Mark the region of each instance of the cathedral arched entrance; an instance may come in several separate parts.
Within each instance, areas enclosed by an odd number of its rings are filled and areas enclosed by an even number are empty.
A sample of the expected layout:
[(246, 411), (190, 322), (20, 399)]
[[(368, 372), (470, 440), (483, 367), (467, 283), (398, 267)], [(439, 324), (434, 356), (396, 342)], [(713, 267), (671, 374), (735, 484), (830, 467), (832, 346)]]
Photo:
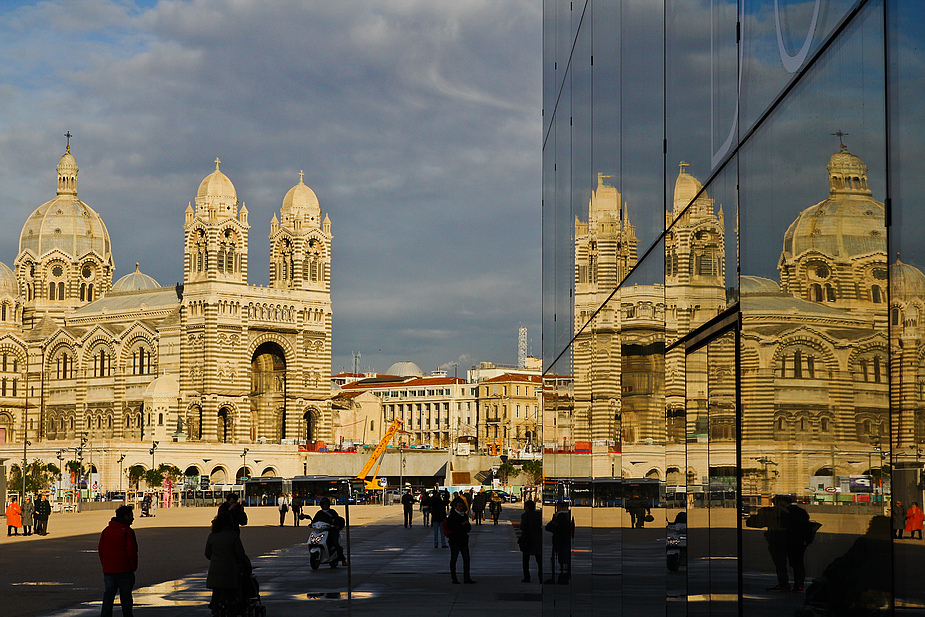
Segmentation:
[(258, 346), (253, 353), (251, 364), (251, 384), (250, 401), (253, 439), (265, 438), (274, 441), (286, 438), (285, 413), (286, 385), (286, 366), (285, 352), (277, 342), (267, 341)]
[(233, 440), (233, 419), (232, 410), (226, 406), (219, 409), (217, 417), (217, 428), (216, 432), (217, 438), (220, 443), (231, 443)]

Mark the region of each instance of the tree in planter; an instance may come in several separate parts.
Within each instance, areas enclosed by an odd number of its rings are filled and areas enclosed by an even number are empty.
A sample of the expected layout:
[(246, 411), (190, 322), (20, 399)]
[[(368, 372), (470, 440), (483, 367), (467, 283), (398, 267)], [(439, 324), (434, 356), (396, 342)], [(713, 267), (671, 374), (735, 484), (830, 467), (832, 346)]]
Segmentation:
[(543, 465), (541, 460), (529, 460), (522, 463), (521, 470), (525, 477), (525, 484), (537, 485), (541, 483), (543, 476)]
[(158, 471), (160, 471), (165, 479), (169, 478), (174, 486), (176, 486), (179, 480), (184, 477), (183, 471), (175, 465), (167, 463), (163, 463), (158, 466)]
[(510, 480), (518, 476), (520, 472), (516, 467), (505, 460), (500, 466), (496, 475), (498, 477), (502, 484), (508, 484)]
[(133, 486), (137, 491), (140, 480), (145, 477), (146, 471), (142, 465), (133, 465), (128, 468), (127, 473), (130, 486)]
[[(50, 488), (59, 472), (58, 466), (35, 459), (31, 463), (27, 463), (26, 468), (25, 489), (27, 494), (36, 494), (44, 491)], [(23, 478), (21, 464), (13, 464), (10, 469), (8, 482), (8, 486), (14, 490), (21, 490), (23, 486)]]

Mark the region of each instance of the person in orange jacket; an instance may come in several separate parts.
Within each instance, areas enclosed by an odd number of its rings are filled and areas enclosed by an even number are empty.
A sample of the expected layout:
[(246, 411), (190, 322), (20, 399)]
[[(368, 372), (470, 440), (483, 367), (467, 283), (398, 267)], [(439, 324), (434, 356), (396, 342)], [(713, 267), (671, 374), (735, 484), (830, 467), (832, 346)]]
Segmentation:
[(913, 538), (915, 533), (918, 533), (918, 539), (922, 540), (923, 523), (925, 523), (925, 514), (917, 502), (913, 502), (912, 506), (906, 511), (906, 525), (905, 530), (909, 532), (911, 540)]
[(8, 526), (8, 537), (14, 535), (19, 536), (18, 528), (22, 527), (21, 513), (21, 509), (17, 501), (17, 497), (13, 496), (10, 503), (7, 507), (5, 512)]

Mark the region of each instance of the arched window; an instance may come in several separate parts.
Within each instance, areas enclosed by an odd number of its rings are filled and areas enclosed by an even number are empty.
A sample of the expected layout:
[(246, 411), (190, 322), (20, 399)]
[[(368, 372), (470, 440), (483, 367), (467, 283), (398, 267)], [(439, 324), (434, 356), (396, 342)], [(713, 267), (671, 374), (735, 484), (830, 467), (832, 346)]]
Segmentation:
[(1, 318), (3, 322), (7, 320), (7, 305), (5, 302), (0, 309), (0, 320)]
[(81, 283), (79, 290), (79, 299), (80, 301), (84, 301), (86, 296), (86, 283)]
[(871, 289), (871, 298), (873, 303), (883, 303), (882, 297), (882, 293), (881, 289), (879, 285), (873, 285)]
[(56, 298), (56, 293), (57, 287), (55, 283), (50, 281), (49, 286), (49, 292), (48, 299), (51, 300), (55, 300)]
[(65, 290), (64, 283), (59, 281), (58, 286), (58, 299), (60, 300), (64, 300), (65, 298)]
[(88, 286), (87, 301), (92, 303), (94, 294), (93, 293), (93, 283), (89, 283)]

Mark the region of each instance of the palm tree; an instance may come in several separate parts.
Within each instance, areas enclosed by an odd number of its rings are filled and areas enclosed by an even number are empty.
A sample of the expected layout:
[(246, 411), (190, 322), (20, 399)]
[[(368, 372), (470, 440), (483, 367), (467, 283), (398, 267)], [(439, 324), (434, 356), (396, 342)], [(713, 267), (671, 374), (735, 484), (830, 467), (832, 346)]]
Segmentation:
[(127, 474), (130, 486), (134, 486), (137, 491), (139, 482), (145, 476), (146, 472), (145, 468), (141, 464), (130, 466), (127, 471)]

